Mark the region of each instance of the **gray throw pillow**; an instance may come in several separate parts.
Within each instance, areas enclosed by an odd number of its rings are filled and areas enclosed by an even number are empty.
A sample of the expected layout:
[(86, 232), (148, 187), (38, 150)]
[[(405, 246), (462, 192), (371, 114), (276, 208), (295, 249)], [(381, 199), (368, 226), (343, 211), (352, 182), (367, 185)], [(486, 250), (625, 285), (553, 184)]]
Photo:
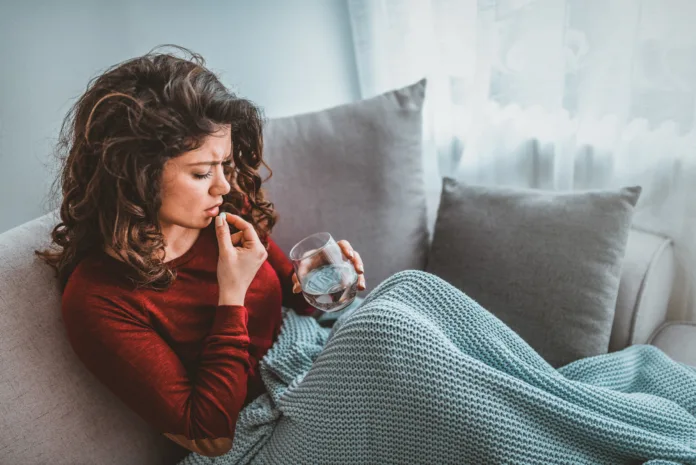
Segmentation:
[(581, 358), (607, 353), (614, 315), (623, 258), (635, 207), (641, 192), (639, 186), (613, 190), (570, 192), (554, 192), (526, 189), (464, 185), (450, 178), (443, 178), (443, 189), (426, 270), (442, 278), (464, 292), (508, 325), (555, 368)]
[(390, 275), (405, 269), (424, 269), (427, 257), (429, 237), (427, 225), (425, 191), (422, 162), (422, 110), (426, 84), (424, 79), (415, 84), (368, 99), (306, 114), (269, 120), (264, 131), (264, 156), (274, 175), (263, 185), (280, 216), (271, 236), (286, 253), (305, 236), (322, 231), (330, 232), (335, 240), (347, 239), (363, 259), (368, 292)]

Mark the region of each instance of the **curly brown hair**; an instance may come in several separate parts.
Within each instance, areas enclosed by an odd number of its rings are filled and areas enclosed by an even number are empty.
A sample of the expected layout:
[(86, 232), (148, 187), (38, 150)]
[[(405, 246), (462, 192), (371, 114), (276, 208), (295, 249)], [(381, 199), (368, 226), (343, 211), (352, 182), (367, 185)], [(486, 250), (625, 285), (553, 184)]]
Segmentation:
[[(52, 244), (60, 246), (60, 250), (34, 251), (40, 258), (54, 268), (62, 291), (78, 262), (96, 249), (112, 248), (121, 252), (133, 272), (129, 277), (136, 287), (166, 290), (176, 278), (176, 272), (163, 263), (165, 243), (158, 219), (162, 171), (166, 161), (201, 146), (205, 138), (223, 124), (231, 126), (234, 165), (224, 172), (232, 188), (224, 197), (220, 210), (240, 215), (252, 224), (265, 245), (277, 218), (273, 203), (266, 199), (261, 186), (273, 173), (263, 159), (262, 131), (264, 120), (261, 110), (248, 100), (239, 98), (225, 87), (214, 73), (206, 68), (202, 56), (183, 47), (173, 45), (189, 55), (188, 59), (165, 53), (154, 53), (156, 47), (146, 54), (114, 65), (88, 83), (87, 90), (70, 109), (62, 124), (56, 152), (60, 161), (59, 176), (55, 179), (52, 190), (60, 183), (63, 197), (60, 206), (60, 222), (51, 230)], [(263, 163), (270, 175), (263, 182), (257, 170)]]

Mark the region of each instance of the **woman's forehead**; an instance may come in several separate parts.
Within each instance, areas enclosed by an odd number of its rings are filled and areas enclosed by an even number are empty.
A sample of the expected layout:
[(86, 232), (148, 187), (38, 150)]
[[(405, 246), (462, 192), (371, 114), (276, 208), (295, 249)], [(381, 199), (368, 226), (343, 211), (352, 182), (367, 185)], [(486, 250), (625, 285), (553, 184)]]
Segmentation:
[(231, 155), (232, 143), (231, 136), (229, 128), (219, 130), (213, 134), (206, 137), (198, 148), (183, 153), (180, 158), (182, 162), (186, 163), (205, 162), (218, 162), (226, 159)]

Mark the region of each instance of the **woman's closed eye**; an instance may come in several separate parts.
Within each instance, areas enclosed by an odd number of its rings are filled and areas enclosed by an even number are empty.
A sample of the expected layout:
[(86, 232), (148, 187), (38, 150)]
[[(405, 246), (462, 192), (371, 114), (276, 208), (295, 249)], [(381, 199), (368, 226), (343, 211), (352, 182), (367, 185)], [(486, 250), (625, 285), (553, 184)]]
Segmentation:
[[(211, 177), (213, 173), (213, 171), (212, 170), (205, 174), (198, 174), (194, 173), (193, 176), (197, 179), (206, 179)], [(222, 162), (223, 168), (231, 168), (233, 163), (231, 160), (223, 163)]]

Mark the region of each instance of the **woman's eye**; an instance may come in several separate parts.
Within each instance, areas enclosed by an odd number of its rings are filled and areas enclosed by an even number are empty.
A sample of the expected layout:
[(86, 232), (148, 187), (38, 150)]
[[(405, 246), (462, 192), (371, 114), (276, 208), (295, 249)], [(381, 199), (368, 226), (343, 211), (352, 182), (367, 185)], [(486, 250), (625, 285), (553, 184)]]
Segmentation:
[[(213, 173), (212, 171), (202, 175), (200, 174), (193, 174), (193, 176), (197, 179), (206, 179), (212, 177)], [(222, 163), (223, 169), (224, 170), (232, 168), (233, 164), (232, 160), (225, 162)]]

